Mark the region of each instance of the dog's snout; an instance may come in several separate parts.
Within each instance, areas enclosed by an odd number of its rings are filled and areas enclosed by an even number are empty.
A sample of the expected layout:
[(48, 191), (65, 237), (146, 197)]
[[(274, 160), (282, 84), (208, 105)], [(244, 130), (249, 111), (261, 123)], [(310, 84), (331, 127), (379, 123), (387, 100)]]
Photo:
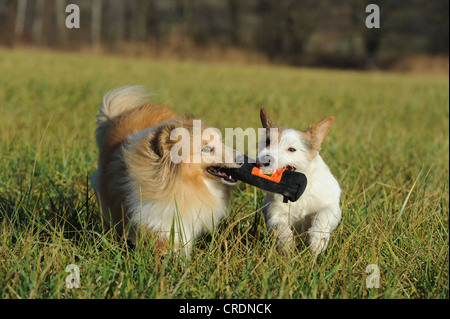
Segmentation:
[(273, 157), (272, 157), (269, 155), (264, 155), (259, 158), (258, 157), (257, 163), (256, 163), (258, 167), (267, 167), (271, 165), (274, 161)]

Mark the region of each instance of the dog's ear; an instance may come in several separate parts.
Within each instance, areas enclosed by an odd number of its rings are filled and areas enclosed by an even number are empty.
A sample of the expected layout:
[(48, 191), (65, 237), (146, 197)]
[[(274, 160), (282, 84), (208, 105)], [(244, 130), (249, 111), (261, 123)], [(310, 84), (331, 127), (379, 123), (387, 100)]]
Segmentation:
[(309, 135), (313, 149), (317, 151), (320, 151), (322, 142), (330, 129), (334, 121), (334, 116), (330, 116), (316, 124), (308, 128), (306, 132), (305, 133)]
[(269, 129), (272, 128), (278, 128), (278, 127), (269, 117), (266, 112), (264, 108), (261, 108), (260, 113), (260, 117), (263, 128)]
[(174, 125), (166, 123), (157, 127), (154, 134), (150, 141), (150, 147), (153, 152), (160, 158), (164, 155), (166, 151), (170, 151), (170, 148), (174, 142), (170, 140), (170, 136), (173, 129), (175, 129)]

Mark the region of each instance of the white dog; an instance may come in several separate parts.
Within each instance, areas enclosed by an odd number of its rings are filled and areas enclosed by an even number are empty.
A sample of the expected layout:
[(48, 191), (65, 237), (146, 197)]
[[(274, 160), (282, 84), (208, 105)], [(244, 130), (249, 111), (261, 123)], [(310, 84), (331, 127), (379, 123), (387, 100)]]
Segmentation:
[(305, 191), (298, 201), (291, 203), (284, 203), (282, 195), (270, 193), (265, 197), (263, 211), (268, 229), (276, 233), (277, 243), (280, 248), (289, 249), (294, 245), (294, 234), (308, 234), (309, 249), (315, 256), (325, 250), (329, 242), (331, 232), (335, 229), (341, 218), (341, 210), (339, 206), (341, 190), (338, 183), (319, 154), (322, 142), (332, 125), (334, 118), (329, 117), (310, 127), (304, 132), (291, 129), (280, 128), (270, 119), (264, 109), (260, 109), (261, 122), (266, 131), (266, 137), (259, 143), (258, 166), (274, 170), (281, 168), (300, 172), (306, 175), (308, 183)]

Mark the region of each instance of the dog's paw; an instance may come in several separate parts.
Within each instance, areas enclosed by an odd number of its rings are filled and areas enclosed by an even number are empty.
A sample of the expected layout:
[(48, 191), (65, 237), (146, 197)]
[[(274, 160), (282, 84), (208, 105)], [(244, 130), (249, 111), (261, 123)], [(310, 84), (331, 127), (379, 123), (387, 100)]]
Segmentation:
[(281, 234), (276, 234), (276, 246), (279, 251), (282, 251), (287, 252), (291, 250), (294, 245), (294, 238), (291, 232), (284, 232)]
[(286, 239), (288, 238), (282, 238), (284, 239), (277, 238), (277, 249), (284, 252), (288, 252), (291, 251), (294, 246), (294, 239), (292, 238)]
[(329, 232), (323, 230), (310, 228), (309, 233), (309, 248), (310, 252), (314, 255), (317, 255), (325, 251), (328, 245), (329, 240), (330, 236)]
[(279, 252), (284, 253), (288, 253), (292, 251), (292, 250), (295, 246), (295, 241), (293, 236), (286, 236), (286, 234), (282, 234), (285, 236), (276, 236), (275, 238), (275, 242), (276, 248)]

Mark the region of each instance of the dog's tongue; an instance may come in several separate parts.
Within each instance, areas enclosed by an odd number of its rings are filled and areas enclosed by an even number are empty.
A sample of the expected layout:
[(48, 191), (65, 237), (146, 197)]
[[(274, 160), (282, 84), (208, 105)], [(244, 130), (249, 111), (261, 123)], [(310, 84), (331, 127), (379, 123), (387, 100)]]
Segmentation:
[(222, 171), (216, 171), (216, 174), (222, 177), (224, 177), (228, 178), (228, 174), (226, 172)]

